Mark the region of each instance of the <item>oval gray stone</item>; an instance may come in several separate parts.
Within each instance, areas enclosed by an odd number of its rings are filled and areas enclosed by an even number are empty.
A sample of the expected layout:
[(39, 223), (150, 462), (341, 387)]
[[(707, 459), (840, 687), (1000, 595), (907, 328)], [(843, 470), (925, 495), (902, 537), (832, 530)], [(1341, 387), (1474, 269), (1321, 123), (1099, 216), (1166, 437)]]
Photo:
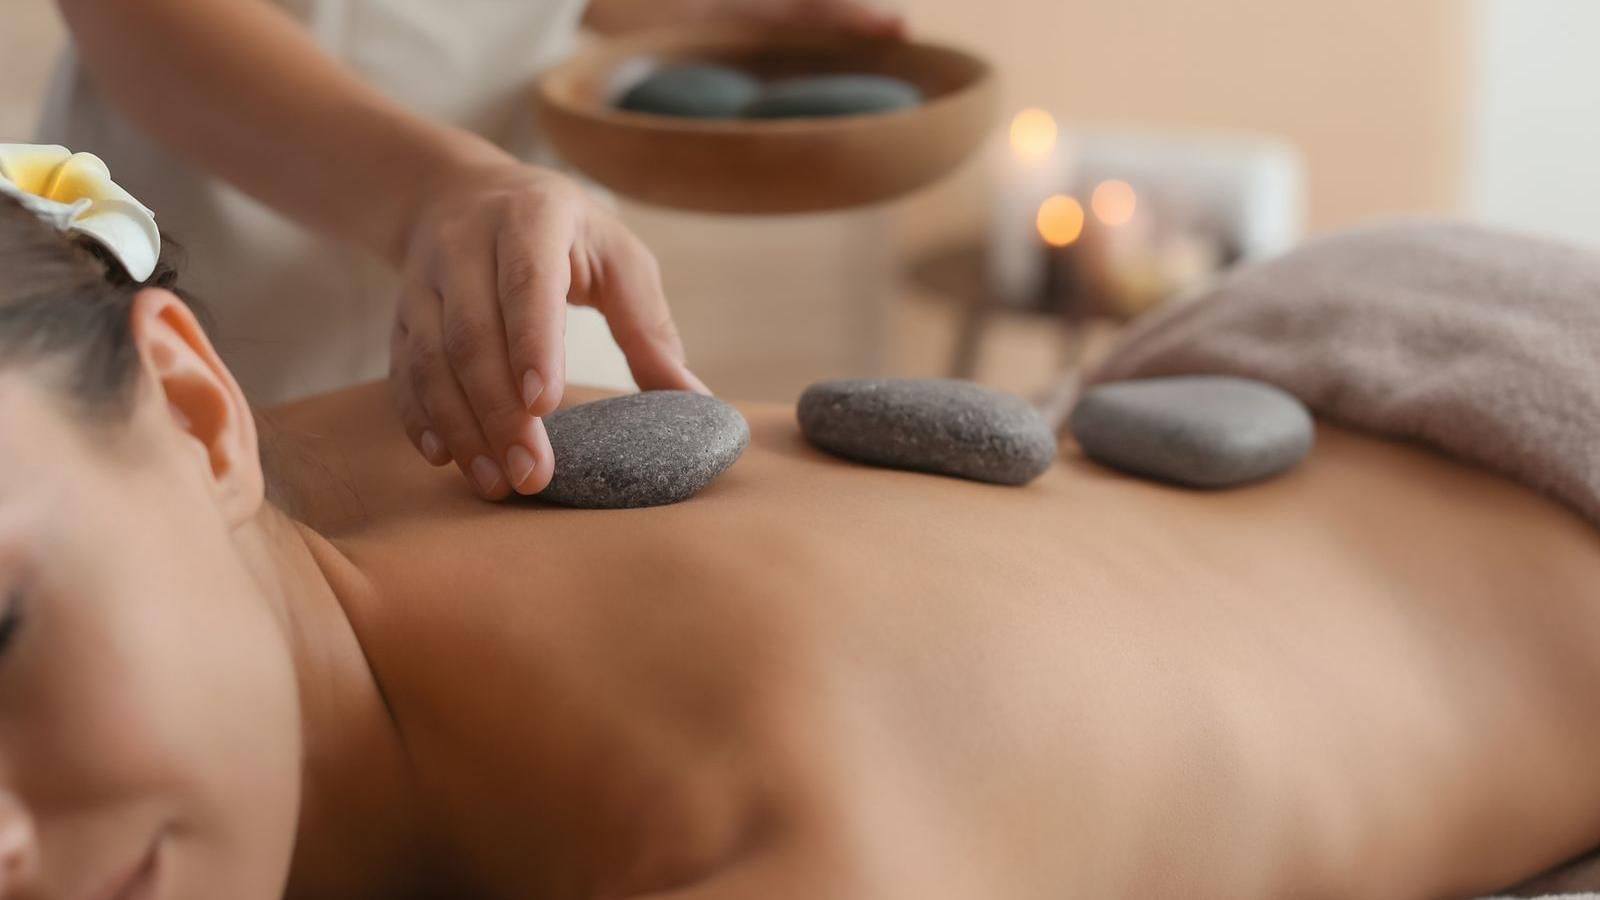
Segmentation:
[(730, 118), (738, 116), (761, 92), (761, 83), (748, 74), (721, 66), (694, 64), (667, 66), (648, 76), (625, 93), (617, 103), (618, 107), (626, 110), (668, 116), (706, 118)]
[(877, 379), (833, 379), (811, 385), (801, 396), (796, 413), (804, 437), (818, 448), (856, 461), (880, 466), (929, 472), (1006, 485), (1024, 485), (1047, 470), (1055, 458), (1058, 443), (1043, 416), (1023, 399), (966, 381), (935, 379)]
[(833, 75), (780, 80), (768, 85), (743, 112), (746, 117), (757, 118), (828, 117), (880, 113), (913, 107), (922, 102), (922, 94), (916, 86), (897, 78), (873, 75)]
[(654, 391), (599, 400), (557, 412), (544, 420), (556, 462), (550, 485), (537, 496), (541, 499), (572, 507), (613, 509), (667, 505), (687, 499), (715, 479), (739, 458), (751, 438), (747, 422), (734, 407), (716, 398), (685, 391)]
[(1069, 419), (1069, 429), (1087, 456), (1099, 463), (1134, 475), (1200, 488), (1228, 487), (1265, 479), (1293, 468), (1311, 451), (1314, 441), (1313, 418), (1296, 397), (1270, 384), (1231, 376), (1182, 376), (1145, 379), (1101, 384), (1084, 392)]

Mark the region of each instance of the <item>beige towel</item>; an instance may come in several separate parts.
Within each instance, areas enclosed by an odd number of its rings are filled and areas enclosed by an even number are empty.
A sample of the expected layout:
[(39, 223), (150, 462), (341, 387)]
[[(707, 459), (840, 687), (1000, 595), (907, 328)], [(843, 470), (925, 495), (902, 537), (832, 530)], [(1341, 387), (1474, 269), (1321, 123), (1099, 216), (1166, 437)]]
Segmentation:
[(1406, 221), (1317, 239), (1282, 257), (1237, 271), (1196, 302), (1162, 313), (1135, 328), (1090, 381), (1195, 373), (1235, 374), (1271, 382), (1299, 396), (1319, 417), (1383, 435), (1419, 441), (1549, 493), (1600, 525), (1600, 252), (1462, 224)]

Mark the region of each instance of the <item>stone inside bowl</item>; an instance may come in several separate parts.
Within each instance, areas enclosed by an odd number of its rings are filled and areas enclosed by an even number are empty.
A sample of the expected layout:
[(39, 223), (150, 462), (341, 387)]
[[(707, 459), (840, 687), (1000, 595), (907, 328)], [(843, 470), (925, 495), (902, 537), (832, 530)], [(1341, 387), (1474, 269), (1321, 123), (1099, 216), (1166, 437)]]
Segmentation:
[(851, 73), (782, 78), (765, 82), (740, 68), (699, 61), (652, 63), (640, 60), (621, 65), (610, 95), (616, 108), (631, 112), (683, 118), (718, 119), (742, 118), (755, 119), (821, 118), (882, 113), (911, 108), (922, 102), (922, 93), (914, 84), (888, 75)]
[(617, 108), (633, 112), (692, 118), (730, 118), (741, 116), (763, 92), (762, 82), (743, 72), (729, 67), (700, 63), (677, 63), (657, 67), (632, 80), (615, 102)]

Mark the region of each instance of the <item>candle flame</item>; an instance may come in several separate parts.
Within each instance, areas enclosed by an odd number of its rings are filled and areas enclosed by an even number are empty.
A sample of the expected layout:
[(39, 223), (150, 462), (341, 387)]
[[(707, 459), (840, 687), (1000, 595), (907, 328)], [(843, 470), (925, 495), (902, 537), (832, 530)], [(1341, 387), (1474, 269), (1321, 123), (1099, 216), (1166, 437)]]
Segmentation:
[(1108, 180), (1097, 185), (1092, 194), (1091, 207), (1096, 217), (1105, 225), (1114, 227), (1124, 225), (1132, 219), (1137, 207), (1137, 195), (1131, 185), (1122, 180)]
[(1083, 230), (1085, 215), (1082, 205), (1073, 197), (1058, 194), (1050, 197), (1040, 206), (1036, 218), (1036, 226), (1041, 237), (1050, 245), (1056, 247), (1066, 247), (1078, 240)]
[(1053, 151), (1057, 141), (1057, 124), (1048, 111), (1036, 108), (1028, 108), (1019, 112), (1014, 118), (1010, 127), (1010, 143), (1016, 153), (1026, 159), (1039, 159)]

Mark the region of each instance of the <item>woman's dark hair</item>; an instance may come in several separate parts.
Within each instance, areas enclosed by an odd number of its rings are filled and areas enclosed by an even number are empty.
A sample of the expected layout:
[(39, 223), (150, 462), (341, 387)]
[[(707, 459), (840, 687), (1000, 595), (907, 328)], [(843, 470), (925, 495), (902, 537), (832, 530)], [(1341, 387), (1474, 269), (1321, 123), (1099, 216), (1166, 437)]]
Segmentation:
[[(190, 307), (203, 326), (208, 324), (204, 307), (177, 285), (179, 247), (163, 235), (160, 258), (149, 279), (134, 280), (118, 260), (97, 243), (87, 238), (57, 231), (8, 195), (0, 195), (0, 367), (32, 362), (57, 362), (62, 375), (58, 385), (92, 422), (122, 422), (132, 411), (140, 373), (139, 353), (132, 334), (130, 318), (134, 296), (147, 286), (170, 290)], [(257, 418), (261, 460), (269, 500), (291, 513), (299, 503), (273, 475), (276, 449), (269, 424)]]
[(164, 240), (162, 258), (149, 278), (135, 281), (115, 258), (90, 239), (63, 232), (44, 222), (10, 196), (0, 195), (0, 364), (53, 360), (64, 365), (61, 389), (98, 419), (130, 413), (139, 370), (138, 352), (130, 330), (130, 310), (134, 296), (146, 286), (170, 289), (192, 305), (192, 300), (176, 287), (177, 275)]

